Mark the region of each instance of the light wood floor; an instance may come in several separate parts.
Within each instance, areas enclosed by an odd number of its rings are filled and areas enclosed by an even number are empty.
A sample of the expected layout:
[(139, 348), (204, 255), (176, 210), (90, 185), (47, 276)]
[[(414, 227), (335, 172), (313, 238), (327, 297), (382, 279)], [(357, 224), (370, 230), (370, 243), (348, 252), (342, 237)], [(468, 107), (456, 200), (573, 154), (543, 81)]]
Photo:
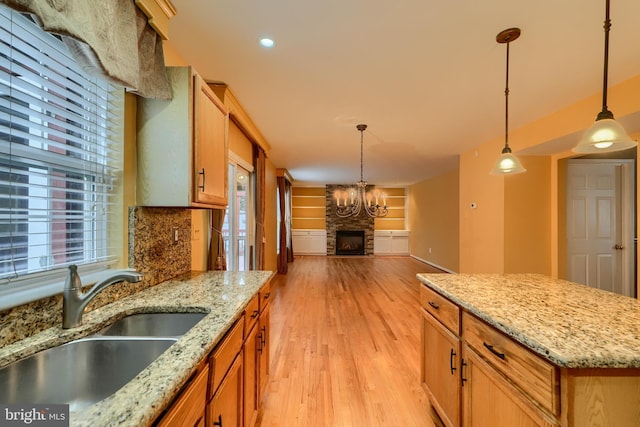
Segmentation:
[(397, 426), (410, 427), (431, 426), (428, 401), (419, 381), (420, 322), (419, 317), (419, 283), (415, 276), (419, 272), (439, 272), (428, 265), (407, 257), (307, 257), (298, 257), (289, 265), (288, 275), (278, 275), (274, 281), (271, 314), (271, 350), (270, 379), (256, 425), (261, 427), (284, 426)]

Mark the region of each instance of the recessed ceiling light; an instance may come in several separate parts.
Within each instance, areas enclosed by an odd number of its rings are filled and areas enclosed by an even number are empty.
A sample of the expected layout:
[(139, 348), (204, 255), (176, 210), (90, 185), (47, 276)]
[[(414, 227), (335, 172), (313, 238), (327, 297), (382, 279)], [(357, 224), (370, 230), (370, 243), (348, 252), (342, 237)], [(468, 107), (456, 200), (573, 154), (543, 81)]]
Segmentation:
[(274, 42), (272, 39), (268, 38), (261, 38), (259, 42), (263, 47), (269, 48), (273, 47), (275, 43)]

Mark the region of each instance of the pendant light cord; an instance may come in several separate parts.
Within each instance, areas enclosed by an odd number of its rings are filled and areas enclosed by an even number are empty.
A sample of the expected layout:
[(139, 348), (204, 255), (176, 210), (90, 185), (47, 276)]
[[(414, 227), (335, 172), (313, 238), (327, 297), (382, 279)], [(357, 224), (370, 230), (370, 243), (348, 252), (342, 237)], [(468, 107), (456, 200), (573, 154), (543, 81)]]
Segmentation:
[(607, 119), (614, 119), (613, 113), (608, 110), (607, 101), (608, 75), (609, 40), (609, 35), (611, 26), (610, 13), (610, 0), (606, 0), (606, 6), (604, 26), (605, 35), (604, 58), (603, 85), (602, 110), (598, 115), (596, 120)]
[(509, 85), (509, 46), (511, 42), (507, 41), (506, 46), (506, 72), (505, 95), (505, 146), (502, 153), (510, 153), (511, 151), (508, 142), (508, 115), (509, 107), (508, 109)]

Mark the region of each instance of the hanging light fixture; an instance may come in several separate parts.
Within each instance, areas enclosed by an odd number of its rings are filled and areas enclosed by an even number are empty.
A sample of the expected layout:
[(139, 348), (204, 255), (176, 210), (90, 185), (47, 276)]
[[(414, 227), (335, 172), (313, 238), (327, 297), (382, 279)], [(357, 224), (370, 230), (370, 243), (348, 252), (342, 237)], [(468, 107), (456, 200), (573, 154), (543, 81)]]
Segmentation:
[(611, 26), (610, 13), (610, 1), (606, 0), (606, 6), (604, 26), (605, 37), (604, 56), (603, 93), (602, 102), (602, 111), (598, 113), (595, 123), (585, 132), (581, 140), (577, 146), (573, 148), (573, 152), (580, 153), (599, 153), (616, 151), (631, 148), (636, 146), (637, 142), (632, 140), (627, 134), (621, 124), (615, 121), (613, 113), (608, 110), (607, 101), (609, 35)]
[(360, 181), (355, 184), (355, 187), (346, 188), (339, 188), (334, 191), (334, 196), (336, 204), (336, 216), (343, 218), (354, 216), (358, 216), (363, 208), (368, 216), (373, 218), (386, 216), (388, 212), (386, 201), (387, 194), (378, 189), (374, 189), (367, 191), (367, 183), (363, 178), (363, 134), (367, 127), (367, 124), (358, 124), (356, 127), (361, 134), (360, 143), (361, 147), (360, 154)]
[(499, 33), (496, 37), (496, 42), (507, 45), (506, 52), (506, 74), (505, 97), (505, 145), (499, 158), (491, 172), (492, 175), (501, 174), (515, 174), (525, 172), (526, 170), (512, 151), (508, 143), (508, 120), (509, 70), (509, 44), (520, 36), (521, 30), (518, 28), (509, 28)]

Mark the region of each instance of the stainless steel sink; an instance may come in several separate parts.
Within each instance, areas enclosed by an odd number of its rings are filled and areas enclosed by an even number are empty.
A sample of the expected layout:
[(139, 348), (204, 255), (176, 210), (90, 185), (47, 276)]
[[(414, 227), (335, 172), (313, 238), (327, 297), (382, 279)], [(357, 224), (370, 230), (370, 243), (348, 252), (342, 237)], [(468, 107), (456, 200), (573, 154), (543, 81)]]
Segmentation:
[(6, 404), (17, 403), (68, 403), (72, 411), (91, 405), (113, 394), (143, 370), (175, 342), (177, 338), (127, 338), (99, 337), (95, 336), (78, 340), (45, 350), (0, 369), (0, 403)]
[(143, 313), (130, 315), (118, 320), (101, 330), (97, 335), (117, 336), (174, 337), (183, 335), (203, 318), (208, 314), (206, 313), (181, 313), (171, 312), (169, 313)]

